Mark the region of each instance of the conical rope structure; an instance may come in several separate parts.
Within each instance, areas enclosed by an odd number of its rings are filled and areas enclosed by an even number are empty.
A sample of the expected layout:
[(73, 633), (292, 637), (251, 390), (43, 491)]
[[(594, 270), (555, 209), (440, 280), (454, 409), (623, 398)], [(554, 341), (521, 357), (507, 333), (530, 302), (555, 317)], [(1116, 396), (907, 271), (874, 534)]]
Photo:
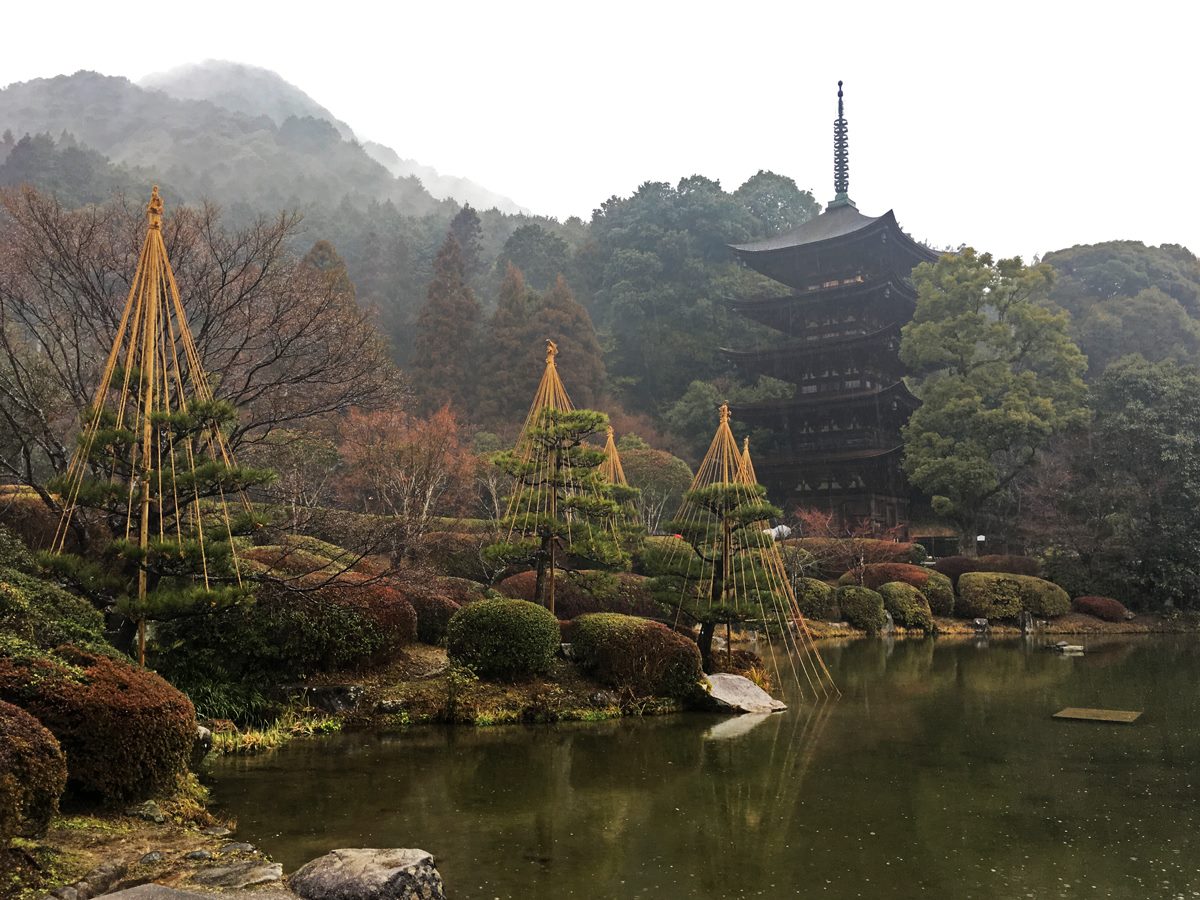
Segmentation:
[[(219, 529), (218, 540), (227, 541), (232, 563), (232, 580), (241, 587), (242, 571), (233, 539), (228, 493), (238, 495), (247, 514), (251, 510), (235, 474), (235, 461), (219, 424), (232, 410), (215, 399), (193, 340), (162, 235), (163, 203), (155, 186), (147, 210), (148, 227), (128, 296), (91, 408), (84, 413), (81, 434), (65, 475), (60, 480), (63, 509), (50, 550), (57, 555), (64, 553), (73, 520), (81, 507), (81, 492), (93, 478), (104, 482), (111, 522), (123, 518), (123, 541), (139, 548), (135, 611), (144, 609), (148, 587), (148, 556), (153, 544), (183, 546), (199, 564), (194, 582), (208, 592), (216, 579), (231, 580), (212, 570), (212, 559), (206, 544), (206, 518)], [(145, 617), (138, 614), (139, 656), (145, 658)], [(114, 539), (122, 537), (114, 527)]]
[(599, 470), (602, 477), (610, 484), (624, 486), (628, 484), (614, 437), (614, 429), (609, 425), (606, 430), (605, 459)]
[(778, 635), (784, 652), (776, 653), (776, 641), (767, 642), (773, 673), (778, 679), (788, 675), (817, 700), (839, 694), (800, 610), (775, 539), (767, 532), (769, 516), (779, 512), (765, 502), (765, 490), (756, 481), (747, 443), (740, 452), (729, 425), (729, 407), (722, 404), (718, 428), (673, 523), (685, 540), (675, 542), (669, 555), (682, 562), (679, 611), (682, 615), (686, 602), (693, 604), (695, 618), (719, 616), (726, 625), (728, 641), (730, 621), (743, 621), (760, 624), (770, 633)]
[[(583, 443), (584, 439), (606, 424), (606, 416), (575, 410), (560, 378), (556, 363), (558, 348), (552, 340), (547, 340), (544, 372), (512, 454), (518, 486), (509, 499), (506, 515), (508, 526), (507, 540), (511, 543), (516, 535), (545, 535), (547, 581), (545, 587), (546, 605), (553, 613), (555, 606), (556, 569), (560, 560), (560, 536), (570, 545), (575, 541), (575, 531), (582, 532), (592, 528), (589, 518), (603, 519), (603, 528), (615, 541), (618, 506), (605, 497), (606, 486), (611, 484), (600, 471), (601, 460), (588, 457), (600, 451)], [(589, 415), (595, 418), (595, 426), (582, 422)], [(565, 534), (554, 533), (560, 526)]]

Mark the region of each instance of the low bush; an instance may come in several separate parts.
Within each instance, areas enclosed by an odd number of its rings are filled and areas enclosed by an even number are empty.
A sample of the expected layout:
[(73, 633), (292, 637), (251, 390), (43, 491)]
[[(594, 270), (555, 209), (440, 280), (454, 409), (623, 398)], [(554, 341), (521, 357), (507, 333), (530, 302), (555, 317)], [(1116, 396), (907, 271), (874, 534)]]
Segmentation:
[(1093, 616), (1108, 622), (1122, 622), (1132, 617), (1130, 611), (1119, 601), (1109, 597), (1086, 595), (1075, 598), (1072, 604), (1072, 609), (1077, 612)]
[(1016, 618), (1023, 610), (1039, 618), (1054, 618), (1071, 610), (1070, 596), (1060, 587), (1040, 578), (1015, 574), (983, 572), (966, 572), (959, 579), (960, 614), (967, 617), (1003, 618)]
[(781, 548), (793, 548), (805, 551), (811, 556), (812, 571), (804, 574), (822, 578), (835, 578), (856, 565), (863, 558), (878, 562), (913, 563), (922, 561), (925, 557), (924, 547), (908, 542), (897, 542), (878, 539), (809, 537), (787, 539), (781, 542)]
[[(588, 570), (558, 575), (555, 585), (555, 615), (562, 619), (572, 619), (585, 614), (603, 612), (612, 612), (653, 618), (661, 613), (660, 607), (653, 600), (647, 578), (629, 573), (612, 573)], [(497, 585), (497, 590), (506, 596), (534, 602), (536, 583), (536, 571), (526, 571), (506, 578)]]
[(103, 636), (103, 617), (89, 602), (44, 579), (13, 569), (0, 567), (0, 628), (31, 642), (44, 649), (50, 649), (66, 643), (106, 652), (109, 648)]
[[(18, 535), (3, 525), (0, 525), (0, 568), (9, 568), (29, 573), (36, 571), (36, 564), (32, 553)], [(0, 499), (0, 506), (4, 501)]]
[(671, 574), (678, 568), (681, 561), (685, 565), (695, 554), (690, 545), (681, 539), (673, 536), (650, 536), (645, 538), (642, 547), (633, 556), (633, 569), (636, 574), (649, 577)]
[(14, 836), (37, 838), (43, 836), (52, 818), (57, 811), (59, 798), (65, 788), (67, 776), (66, 761), (58, 741), (36, 718), (15, 705), (0, 700), (0, 852)]
[(1041, 562), (1033, 557), (1017, 555), (1007, 555), (993, 554), (976, 557), (956, 556), (939, 559), (934, 566), (937, 571), (948, 576), (956, 587), (959, 577), (968, 572), (985, 572), (1013, 574), (1027, 576), (1039, 576), (1041, 572)]
[[(417, 639), (417, 613), (402, 587), (389, 581), (373, 580), (357, 583), (345, 575), (317, 589), (317, 594), (341, 606), (355, 611), (376, 625), (387, 641), (384, 651), (389, 652), (411, 643)], [(421, 596), (419, 592), (411, 596)]]
[(186, 770), (196, 733), (195, 710), (187, 697), (156, 674), (119, 660), (64, 646), (54, 653), (33, 658), (0, 657), (0, 699), (21, 707), (38, 719), (57, 739), (67, 758), (68, 788), (77, 795), (108, 804), (136, 802), (173, 787)]
[(894, 624), (901, 627), (929, 631), (933, 628), (933, 620), (928, 600), (922, 592), (910, 584), (902, 582), (889, 582), (880, 586), (878, 591), (883, 599), (885, 610), (891, 614)]
[(545, 608), (524, 600), (510, 599), (484, 600), (461, 608), (450, 618), (447, 629), (447, 645), (449, 656), (454, 662), (471, 667), (479, 676), (512, 680), (544, 673), (549, 667), (560, 643), (560, 632), (557, 619)]
[(425, 550), (430, 564), (443, 575), (485, 583), (490, 580), (492, 572), (483, 557), (483, 549), (494, 540), (493, 536), (483, 533), (451, 532), (434, 532), (426, 535)]
[(632, 696), (661, 696), (686, 701), (696, 696), (699, 682), (703, 675), (699, 650), (695, 642), (663, 625), (643, 618), (612, 613), (585, 614), (575, 620), (572, 639), (573, 657), (581, 669), (607, 685)]
[(416, 612), (406, 600), (395, 601), (387, 595), (375, 602), (355, 597), (346, 586), (308, 591), (288, 590), (281, 584), (267, 583), (260, 586), (253, 604), (236, 606), (206, 614), (158, 624), (151, 649), (155, 665), (171, 681), (187, 693), (204, 716), (256, 723), (270, 718), (279, 708), (271, 698), (275, 687), (299, 681), (319, 673), (361, 669), (381, 662), (394, 648), (415, 638)]
[(486, 599), (488, 590), (485, 586), (475, 581), (453, 577), (436, 577), (434, 581), (434, 589), (440, 595), (461, 605)]
[(834, 599), (834, 588), (828, 584), (819, 580), (811, 578), (800, 578), (793, 583), (793, 587), (801, 614), (806, 618), (813, 619), (830, 620), (836, 617), (837, 611)]
[(419, 641), (426, 644), (437, 645), (445, 641), (450, 618), (461, 608), (461, 604), (451, 599), (435, 594), (413, 595), (410, 599), (416, 612), (416, 636)]
[(834, 598), (843, 618), (852, 626), (868, 632), (878, 632), (886, 623), (885, 609), (882, 596), (876, 591), (869, 588), (852, 585), (845, 585), (837, 588)]
[(872, 563), (864, 566), (859, 570), (848, 571), (839, 578), (838, 585), (857, 585), (861, 574), (862, 586), (876, 589), (883, 584), (891, 582), (901, 582), (912, 585), (924, 594), (934, 615), (947, 616), (952, 614), (954, 607), (954, 591), (950, 579), (942, 574), (922, 566), (900, 563)]

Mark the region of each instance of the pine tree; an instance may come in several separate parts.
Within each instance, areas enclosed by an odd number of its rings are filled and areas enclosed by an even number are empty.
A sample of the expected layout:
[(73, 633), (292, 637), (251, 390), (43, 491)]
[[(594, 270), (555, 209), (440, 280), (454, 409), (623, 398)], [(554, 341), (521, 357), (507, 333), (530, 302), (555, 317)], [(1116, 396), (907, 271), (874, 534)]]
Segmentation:
[(506, 423), (517, 423), (526, 410), (527, 398), (533, 394), (538, 382), (542, 342), (546, 335), (537, 318), (540, 297), (527, 287), (521, 269), (509, 264), (499, 291), (496, 308), (482, 337), (479, 357), (488, 361), (488, 376), (479, 381), (475, 417), (478, 423), (494, 431), (503, 430)]
[(472, 279), (480, 273), (483, 267), (482, 252), (482, 225), (477, 212), (467, 203), (453, 218), (449, 227), (449, 235), (453, 236), (459, 244), (462, 253), (463, 267), (467, 280)]
[(478, 360), (474, 358), (481, 308), (467, 283), (462, 252), (457, 239), (451, 233), (445, 240), (434, 263), (434, 276), (428, 290), (427, 299), (418, 316), (416, 330), (417, 334), (412, 363), (415, 387), (423, 410), (430, 413), (448, 404), (462, 410), (468, 408), (473, 378), (479, 367)]
[(576, 300), (574, 294), (564, 278), (560, 275), (549, 290), (543, 295), (537, 316), (544, 332), (543, 337), (553, 340), (560, 348), (562, 361), (560, 367), (564, 380), (571, 385), (574, 399), (582, 407), (595, 407), (598, 403), (605, 388), (606, 374), (602, 351), (590, 316)]

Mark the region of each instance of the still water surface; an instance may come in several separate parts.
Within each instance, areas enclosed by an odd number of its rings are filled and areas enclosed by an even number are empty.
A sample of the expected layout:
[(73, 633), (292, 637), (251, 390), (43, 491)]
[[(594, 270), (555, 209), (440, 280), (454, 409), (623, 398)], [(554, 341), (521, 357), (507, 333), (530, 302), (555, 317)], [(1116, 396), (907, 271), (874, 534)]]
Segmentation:
[[(1200, 646), (1194, 639), (1144, 638), (1091, 640), (1087, 656), (1067, 659), (1022, 642), (860, 641), (823, 650), (845, 696), (816, 710), (793, 696), (789, 712), (755, 719), (697, 715), (543, 727), (417, 728), (393, 737), (349, 734), (295, 743), (270, 756), (217, 760), (208, 772), (217, 806), (239, 820), (238, 838), (256, 843), (290, 869), (335, 847), (420, 847), (435, 854), (451, 898), (734, 898), (747, 897), (900, 898), (1200, 897)], [(1053, 721), (1051, 713), (1067, 705), (1145, 710), (1134, 726)]]

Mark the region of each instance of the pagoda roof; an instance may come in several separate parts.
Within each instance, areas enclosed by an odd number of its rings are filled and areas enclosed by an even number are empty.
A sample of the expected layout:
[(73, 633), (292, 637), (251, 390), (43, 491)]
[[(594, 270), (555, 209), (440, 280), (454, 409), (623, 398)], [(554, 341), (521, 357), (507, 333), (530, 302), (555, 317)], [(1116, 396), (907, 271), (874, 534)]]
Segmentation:
[(866, 230), (877, 223), (888, 221), (898, 229), (893, 211), (889, 211), (882, 216), (874, 217), (864, 215), (853, 205), (845, 204), (832, 207), (791, 230), (762, 240), (730, 246), (738, 253), (762, 253), (821, 243)]
[(734, 417), (739, 419), (756, 413), (776, 411), (785, 408), (808, 408), (834, 404), (841, 406), (857, 404), (866, 405), (884, 397), (897, 397), (914, 408), (920, 403), (908, 387), (905, 380), (901, 379), (881, 388), (874, 388), (851, 392), (840, 392), (824, 394), (803, 394), (788, 398), (761, 401), (736, 405), (732, 408)]
[(721, 353), (733, 361), (746, 360), (796, 359), (823, 355), (830, 352), (839, 352), (858, 347), (876, 345), (881, 337), (891, 334), (900, 335), (901, 323), (897, 321), (892, 321), (870, 332), (866, 332), (839, 336), (822, 340), (794, 340), (758, 349), (747, 349), (719, 348)]
[(756, 466), (760, 471), (772, 471), (782, 469), (791, 469), (851, 461), (866, 461), (884, 458), (901, 452), (904, 445), (897, 445), (889, 448), (876, 448), (836, 451), (826, 451), (814, 454), (800, 454), (783, 458), (768, 456), (761, 457)]
[(802, 304), (816, 306), (828, 303), (839, 304), (856, 296), (871, 296), (891, 290), (906, 298), (915, 300), (916, 292), (909, 280), (900, 276), (847, 281), (831, 287), (781, 293), (766, 293), (725, 299), (725, 305), (736, 311), (746, 313), (782, 309)]

